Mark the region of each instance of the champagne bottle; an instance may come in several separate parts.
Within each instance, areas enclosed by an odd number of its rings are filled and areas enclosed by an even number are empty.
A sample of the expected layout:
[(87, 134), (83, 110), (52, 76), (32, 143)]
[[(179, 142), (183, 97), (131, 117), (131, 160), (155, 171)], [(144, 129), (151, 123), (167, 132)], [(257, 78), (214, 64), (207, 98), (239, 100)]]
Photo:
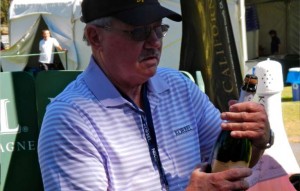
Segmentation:
[[(251, 159), (252, 146), (250, 140), (245, 138), (240, 139), (231, 137), (231, 131), (222, 130), (215, 144), (212, 156), (211, 163), (211, 172), (218, 172), (237, 167), (248, 167)], [(257, 77), (254, 75), (247, 74), (244, 80), (243, 86), (241, 87), (241, 91), (240, 95), (239, 102), (250, 101), (252, 100), (256, 92)]]

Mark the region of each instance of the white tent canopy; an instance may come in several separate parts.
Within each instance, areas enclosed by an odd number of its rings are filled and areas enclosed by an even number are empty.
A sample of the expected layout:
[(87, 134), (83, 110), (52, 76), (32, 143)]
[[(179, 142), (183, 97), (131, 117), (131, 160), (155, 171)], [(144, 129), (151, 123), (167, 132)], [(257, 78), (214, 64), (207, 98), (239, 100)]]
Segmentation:
[[(90, 49), (82, 39), (83, 35), (84, 24), (80, 20), (81, 10), (80, 5), (82, 0), (15, 0), (11, 2), (9, 19), (10, 21), (10, 44), (12, 48), (11, 52), (5, 53), (4, 51), (1, 55), (31, 54), (38, 53), (38, 50), (31, 48), (24, 48), (24, 44), (27, 47), (33, 47), (37, 41), (30, 38), (41, 39), (41, 34), (36, 27), (40, 26), (35, 22), (45, 22), (51, 33), (60, 43), (63, 47), (68, 49), (67, 62), (64, 54), (59, 54), (65, 69), (72, 70), (82, 70), (87, 66), (91, 52)], [(300, 0), (227, 0), (237, 48), (242, 70), (243, 72), (248, 70), (244, 68), (246, 60), (258, 58), (259, 54), (258, 46), (262, 46), (265, 50), (265, 54), (269, 54), (270, 38), (267, 33), (271, 29), (275, 29), (282, 41), (281, 50), (281, 54), (299, 54), (299, 23), (300, 17), (299, 12), (300, 4)], [(179, 68), (181, 37), (182, 36), (181, 23), (174, 22), (165, 18), (164, 22), (170, 25), (170, 31), (164, 39), (163, 51), (160, 65), (177, 69)], [(260, 28), (255, 31), (245, 32), (245, 27), (242, 22), (245, 22), (245, 15), (244, 4), (249, 5), (254, 5), (257, 11)], [(4, 71), (23, 70), (27, 63), (26, 59), (20, 60), (19, 64), (13, 67), (11, 63), (18, 63), (12, 58), (10, 62), (5, 63), (2, 58), (2, 67)], [(161, 0), (160, 3), (177, 12), (181, 13), (180, 0)], [(26, 39), (29, 43), (23, 43)]]
[[(14, 49), (14, 54), (36, 54), (39, 52), (30, 52), (31, 48), (21, 51), (21, 52), (17, 50), (22, 40), (30, 40), (23, 37), (30, 35), (33, 38), (41, 39), (41, 31), (37, 31), (38, 24), (42, 19), (46, 24), (47, 28), (51, 31), (51, 35), (58, 40), (62, 47), (68, 49), (67, 62), (63, 54), (60, 54), (60, 58), (63, 63), (64, 67), (70, 70), (80, 70), (85, 68), (85, 66), (78, 64), (87, 59), (90, 54), (89, 49), (86, 44), (82, 42), (83, 30), (84, 25), (79, 20), (81, 12), (80, 7), (81, 0), (29, 0), (25, 1), (21, 0), (15, 0), (11, 2), (9, 19), (10, 21), (10, 45), (13, 47), (19, 44)], [(19, 66), (15, 69), (23, 70), (27, 63), (19, 63)], [(6, 65), (2, 62), (2, 66), (4, 70)], [(32, 44), (26, 45), (32, 48), (33, 44)], [(80, 54), (82, 50), (87, 53)], [(33, 42), (32, 38), (31, 40), (31, 44)]]
[[(5, 54), (5, 52), (1, 55), (16, 55), (37, 54), (38, 50), (29, 47), (37, 46), (32, 39), (41, 39), (41, 31), (38, 31), (39, 23), (37, 22), (45, 22), (47, 28), (51, 31), (51, 35), (59, 41), (62, 47), (68, 49), (67, 62), (66, 64), (65, 55), (59, 54), (65, 69), (72, 70), (82, 70), (86, 68), (91, 54), (91, 50), (82, 39), (83, 35), (84, 24), (80, 21), (81, 11), (80, 5), (82, 0), (14, 0), (11, 4), (9, 17), (10, 23), (10, 40), (11, 50)], [(181, 22), (174, 22), (168, 19), (164, 19), (164, 23), (170, 25), (170, 31), (164, 39), (163, 50), (160, 65), (166, 67), (177, 69), (179, 68), (180, 52), (182, 33), (182, 26)], [(241, 21), (239, 9), (240, 4), (233, 0), (228, 1), (228, 6), (230, 10), (231, 19), (238, 49), (238, 53), (242, 64), (243, 62), (243, 50), (241, 33), (241, 29), (240, 25)], [(23, 70), (27, 64), (28, 58), (27, 59), (23, 57), (18, 62), (14, 57), (10, 59), (1, 60), (3, 71), (10, 71)], [(165, 0), (160, 2), (161, 4), (181, 14), (180, 0)], [(26, 48), (23, 47), (26, 43)]]
[[(86, 68), (91, 54), (91, 50), (83, 40), (84, 23), (80, 22), (81, 10), (80, 4), (82, 0), (15, 0), (11, 2), (9, 19), (10, 21), (10, 43), (11, 47), (9, 51), (4, 51), (1, 55), (12, 55), (12, 58), (1, 59), (1, 62), (3, 71), (17, 71), (24, 70), (28, 60), (28, 57), (23, 57), (17, 61), (15, 55), (38, 54), (38, 50), (29, 47), (37, 46), (33, 42), (37, 42), (36, 38), (41, 40), (41, 31), (38, 32), (39, 22), (45, 22), (46, 26), (50, 31), (52, 36), (58, 40), (62, 47), (68, 49), (67, 62), (66, 64), (65, 54), (59, 54), (65, 69), (70, 70), (82, 70)], [(167, 19), (163, 22), (170, 25), (172, 32), (169, 33), (164, 40), (163, 54), (161, 60), (161, 65), (166, 67), (177, 68), (179, 67), (179, 62), (181, 39), (181, 23), (174, 22)], [(175, 11), (180, 13), (180, 4), (179, 0), (167, 0), (160, 3)], [(26, 49), (24, 47), (26, 43)]]

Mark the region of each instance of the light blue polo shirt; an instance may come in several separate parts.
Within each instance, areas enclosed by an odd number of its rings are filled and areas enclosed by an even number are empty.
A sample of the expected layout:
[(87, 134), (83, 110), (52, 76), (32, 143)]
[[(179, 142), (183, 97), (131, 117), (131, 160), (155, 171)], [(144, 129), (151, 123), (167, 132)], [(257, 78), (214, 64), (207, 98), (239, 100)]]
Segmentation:
[[(152, 162), (143, 130), (142, 117), (144, 113), (141, 109), (137, 109), (128, 101), (121, 96), (92, 58), (88, 68), (73, 81), (62, 93), (57, 96), (47, 108), (39, 138), (38, 153), (45, 190), (69, 190), (96, 191), (100, 190), (123, 191), (155, 191), (162, 190), (158, 169)], [(197, 164), (209, 157), (214, 143), (220, 131), (220, 113), (212, 104), (209, 99), (196, 85), (177, 70), (164, 68), (158, 68), (157, 72), (148, 82), (148, 94), (156, 136), (160, 158), (171, 190), (177, 191), (184, 190), (188, 183), (190, 175)]]

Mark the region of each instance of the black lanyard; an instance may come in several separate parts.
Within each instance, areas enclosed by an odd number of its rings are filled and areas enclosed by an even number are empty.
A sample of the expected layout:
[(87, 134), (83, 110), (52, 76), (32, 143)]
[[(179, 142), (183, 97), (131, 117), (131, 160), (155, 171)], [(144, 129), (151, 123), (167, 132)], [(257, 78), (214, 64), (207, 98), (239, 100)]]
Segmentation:
[[(158, 149), (155, 132), (152, 117), (150, 105), (147, 95), (147, 84), (145, 83), (142, 88), (142, 98), (144, 106), (144, 112), (146, 116), (146, 118), (143, 114), (141, 117), (146, 140), (147, 140), (149, 150), (152, 161), (156, 166), (158, 169), (162, 185), (164, 186), (166, 190), (169, 190), (169, 186), (160, 159)], [(126, 95), (119, 91), (123, 97), (129, 101), (138, 109), (138, 106)]]
[(144, 107), (144, 111), (146, 115), (146, 122), (144, 116), (142, 116), (143, 126), (144, 131), (146, 140), (147, 140), (148, 145), (150, 154), (153, 161), (156, 165), (158, 169), (160, 176), (162, 184), (165, 186), (166, 190), (169, 190), (169, 187), (167, 179), (163, 169), (162, 164), (160, 160), (157, 143), (156, 138), (155, 131), (153, 123), (150, 105), (147, 95), (147, 86), (145, 83), (142, 88), (142, 96)]

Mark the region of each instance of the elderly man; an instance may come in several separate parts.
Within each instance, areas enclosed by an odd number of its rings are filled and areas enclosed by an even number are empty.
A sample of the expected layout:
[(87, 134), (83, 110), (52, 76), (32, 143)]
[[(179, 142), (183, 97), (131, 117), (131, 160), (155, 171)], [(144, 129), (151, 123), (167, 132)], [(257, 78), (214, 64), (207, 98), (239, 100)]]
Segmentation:
[[(92, 54), (89, 65), (86, 70), (59, 95), (52, 102), (47, 108), (39, 139), (39, 158), (45, 190), (109, 190), (116, 191), (199, 190), (236, 190), (247, 189), (249, 184), (243, 179), (251, 174), (251, 168), (238, 168), (216, 173), (206, 173), (200, 163), (210, 157), (215, 142), (222, 128), (226, 130), (231, 130), (234, 137), (239, 138), (251, 138), (253, 145), (253, 154), (251, 166), (255, 164), (263, 152), (270, 135), (269, 123), (263, 106), (251, 102), (235, 104), (230, 107), (230, 112), (220, 114), (207, 97), (196, 85), (176, 70), (158, 68), (162, 46), (162, 39), (167, 33), (169, 26), (162, 23), (162, 19), (166, 17), (175, 21), (181, 21), (180, 15), (161, 6), (157, 0), (82, 0), (82, 21), (86, 23), (85, 36), (92, 49)], [(222, 124), (222, 119), (229, 122)]]

